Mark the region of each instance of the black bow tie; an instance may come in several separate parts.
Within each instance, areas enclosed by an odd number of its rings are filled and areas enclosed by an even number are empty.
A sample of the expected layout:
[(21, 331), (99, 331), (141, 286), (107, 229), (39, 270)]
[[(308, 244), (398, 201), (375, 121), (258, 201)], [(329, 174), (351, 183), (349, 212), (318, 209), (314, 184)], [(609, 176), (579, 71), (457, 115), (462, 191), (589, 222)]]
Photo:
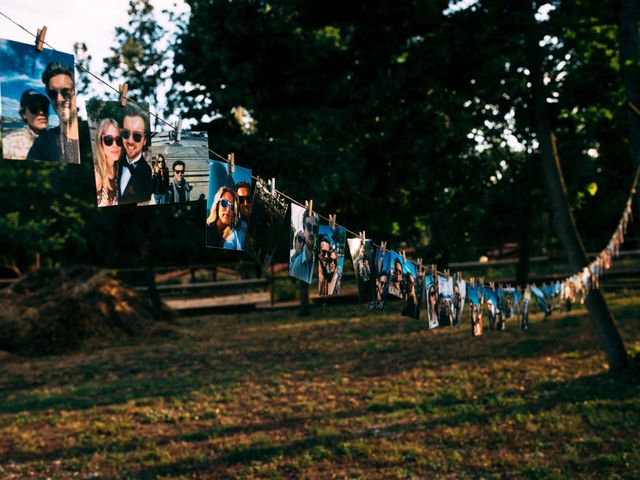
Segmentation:
[(135, 162), (130, 163), (125, 160), (124, 162), (124, 166), (129, 170), (131, 175), (133, 175), (136, 167), (137, 161)]

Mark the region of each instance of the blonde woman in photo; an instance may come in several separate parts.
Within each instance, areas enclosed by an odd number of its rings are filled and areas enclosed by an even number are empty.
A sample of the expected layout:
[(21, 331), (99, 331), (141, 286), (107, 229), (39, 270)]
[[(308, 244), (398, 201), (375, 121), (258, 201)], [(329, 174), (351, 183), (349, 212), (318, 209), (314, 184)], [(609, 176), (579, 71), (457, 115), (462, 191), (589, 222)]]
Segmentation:
[(227, 249), (242, 250), (236, 230), (237, 220), (237, 208), (238, 206), (237, 197), (234, 190), (226, 186), (222, 186), (215, 195), (207, 221), (206, 238), (206, 245), (209, 247), (214, 247)]
[(95, 137), (96, 153), (94, 163), (95, 178), (96, 182), (97, 203), (99, 207), (118, 205), (117, 182), (117, 167), (116, 163), (121, 157), (123, 144), (118, 123), (112, 119), (102, 119), (97, 128)]

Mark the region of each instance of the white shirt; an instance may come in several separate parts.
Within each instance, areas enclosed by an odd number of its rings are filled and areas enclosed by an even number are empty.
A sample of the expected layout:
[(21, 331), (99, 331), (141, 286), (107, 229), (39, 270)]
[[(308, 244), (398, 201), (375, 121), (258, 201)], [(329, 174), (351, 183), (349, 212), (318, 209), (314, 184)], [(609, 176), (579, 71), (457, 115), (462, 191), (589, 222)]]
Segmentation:
[[(124, 192), (128, 184), (131, 177), (131, 173), (125, 164), (123, 165), (121, 178), (120, 179), (120, 193)], [(131, 160), (125, 157), (125, 159), (129, 164), (133, 164), (138, 161), (143, 156), (141, 152), (138, 156)]]

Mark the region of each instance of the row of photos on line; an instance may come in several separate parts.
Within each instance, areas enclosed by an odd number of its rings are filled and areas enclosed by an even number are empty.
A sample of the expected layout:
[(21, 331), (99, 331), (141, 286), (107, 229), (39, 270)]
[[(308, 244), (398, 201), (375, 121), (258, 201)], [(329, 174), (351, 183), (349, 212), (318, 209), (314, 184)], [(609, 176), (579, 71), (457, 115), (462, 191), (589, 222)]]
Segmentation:
[[(291, 204), (260, 177), (253, 183), (250, 169), (208, 159), (209, 173), (206, 228), (206, 246), (216, 248), (245, 250), (264, 266), (269, 265), (290, 207), (291, 214), (290, 275), (310, 284), (316, 277), (319, 295), (337, 295), (340, 290), (345, 254), (348, 245), (354, 266), (360, 299), (372, 309), (383, 309), (388, 295), (402, 298), (402, 315), (418, 318), (423, 302), (430, 328), (460, 324), (465, 300), (470, 304), (473, 335), (482, 335), (482, 313), (484, 304), (490, 329), (503, 329), (506, 320), (519, 313), (521, 326), (525, 327), (529, 303), (533, 295), (543, 312), (549, 311), (555, 298), (583, 301), (588, 286), (596, 284), (599, 274), (610, 266), (610, 260), (622, 243), (631, 211), (629, 202), (619, 228), (609, 245), (585, 271), (556, 284), (541, 287), (529, 286), (523, 292), (513, 288), (484, 287), (474, 282), (468, 284), (457, 275), (447, 276), (436, 274), (392, 251), (374, 250), (373, 241), (363, 238), (346, 239), (346, 229), (340, 226), (320, 225), (319, 218), (312, 210)], [(46, 49), (38, 54), (32, 45), (0, 39), (0, 132), (3, 159), (80, 163), (78, 120), (74, 83), (74, 55)], [(197, 200), (190, 196), (191, 187), (186, 179), (174, 176), (169, 180), (168, 165), (161, 165), (152, 158), (148, 108), (93, 98), (86, 102), (96, 183), (97, 206), (164, 203), (167, 199), (154, 195), (159, 182), (169, 183), (166, 194), (173, 202)], [(198, 157), (208, 158), (208, 148), (201, 146)], [(160, 154), (168, 151), (160, 144)]]

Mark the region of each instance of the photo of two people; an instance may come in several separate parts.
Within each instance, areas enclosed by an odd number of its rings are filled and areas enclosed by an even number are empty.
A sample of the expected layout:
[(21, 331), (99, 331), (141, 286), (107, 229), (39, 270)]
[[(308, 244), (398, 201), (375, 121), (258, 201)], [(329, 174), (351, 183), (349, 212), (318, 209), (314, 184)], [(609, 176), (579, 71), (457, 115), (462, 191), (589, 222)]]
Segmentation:
[(385, 250), (384, 254), (380, 247), (377, 251), (374, 266), (375, 277), (376, 281), (375, 288), (375, 297), (369, 304), (369, 309), (371, 310), (375, 309), (382, 310), (385, 308), (386, 300), (389, 290), (389, 285), (391, 261), (391, 252)]
[(129, 101), (124, 108), (117, 101), (104, 101), (93, 97), (87, 103), (87, 111), (91, 136), (91, 144), (93, 155), (97, 206), (102, 207), (128, 204), (149, 205), (152, 195), (151, 138), (148, 105), (139, 106)]
[(305, 208), (295, 204), (291, 204), (291, 226), (292, 248), (290, 251), (289, 272), (291, 276), (307, 283), (311, 285), (312, 282), (318, 247), (319, 221), (318, 215)]
[(74, 56), (48, 49), (38, 52), (34, 49), (34, 45), (0, 39), (0, 83), (1, 109), (0, 134), (2, 158), (14, 160), (32, 160), (80, 164), (79, 140), (74, 67)]
[(252, 183), (251, 170), (240, 166), (234, 166), (233, 171), (229, 163), (211, 160), (209, 167), (209, 193), (207, 197), (206, 241), (207, 247), (237, 250), (243, 250), (251, 214), (252, 200)]
[(344, 255), (346, 244), (346, 228), (336, 225), (334, 229), (329, 225), (321, 225), (319, 231), (318, 280), (318, 294), (322, 296), (329, 295), (337, 295), (340, 290), (344, 260)]
[(359, 299), (361, 303), (368, 303), (374, 301), (375, 291), (375, 278), (373, 252), (373, 241), (369, 239), (362, 240), (361, 238), (349, 238), (348, 242), (350, 253), (354, 267)]

